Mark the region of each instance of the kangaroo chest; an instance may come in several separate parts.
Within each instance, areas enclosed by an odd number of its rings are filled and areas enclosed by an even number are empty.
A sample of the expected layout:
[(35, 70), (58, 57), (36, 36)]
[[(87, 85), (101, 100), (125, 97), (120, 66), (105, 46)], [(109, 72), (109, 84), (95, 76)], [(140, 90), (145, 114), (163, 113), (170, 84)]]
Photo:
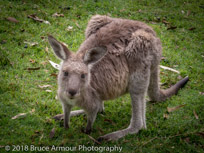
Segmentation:
[(124, 56), (116, 56), (109, 54), (108, 55), (93, 67), (91, 71), (91, 85), (98, 93), (102, 100), (106, 100), (115, 98), (127, 92), (127, 90), (129, 79), (129, 73), (128, 66), (126, 60)]

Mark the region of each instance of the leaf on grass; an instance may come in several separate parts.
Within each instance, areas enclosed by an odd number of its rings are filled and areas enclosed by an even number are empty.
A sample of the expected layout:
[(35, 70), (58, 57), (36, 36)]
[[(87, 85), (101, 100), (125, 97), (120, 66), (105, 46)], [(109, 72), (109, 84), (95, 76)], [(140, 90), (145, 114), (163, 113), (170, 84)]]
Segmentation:
[(81, 15), (76, 15), (77, 18), (81, 19)]
[(49, 71), (50, 70), (44, 69), (44, 70), (47, 74)]
[(31, 114), (35, 112), (35, 108), (33, 108), (30, 112)]
[(44, 88), (53, 87), (50, 85), (38, 85), (38, 87), (42, 89)]
[(49, 137), (52, 138), (54, 137), (55, 133), (55, 128), (53, 128), (50, 133)]
[(24, 41), (25, 44), (27, 44), (32, 47), (33, 46), (35, 46), (39, 44), (36, 42), (30, 42)]
[(43, 40), (45, 39), (45, 36), (43, 36), (39, 37)]
[(50, 76), (52, 76), (56, 78), (57, 78), (58, 74), (54, 73), (50, 74)]
[(34, 20), (39, 22), (43, 22), (44, 20), (39, 18), (34, 14), (30, 14), (32, 15), (28, 15), (28, 18), (30, 18)]
[(123, 12), (127, 10), (123, 8), (123, 9), (120, 10), (120, 12)]
[(104, 119), (105, 122), (108, 122), (112, 124), (112, 125), (116, 125), (115, 124), (112, 120), (108, 119)]
[(174, 69), (164, 66), (160, 65), (160, 68), (174, 72), (178, 73), (179, 75), (180, 73), (180, 72)]
[(186, 104), (182, 105), (181, 105), (174, 107), (167, 107), (167, 109), (168, 113), (178, 110), (180, 108), (185, 106)]
[(22, 118), (26, 117), (27, 113), (21, 113), (17, 115), (13, 117), (11, 118), (13, 119)]
[(44, 134), (42, 134), (39, 140), (41, 141), (44, 136)]
[(50, 22), (48, 21), (44, 21), (46, 20), (41, 19), (34, 14), (30, 14), (32, 15), (28, 15), (28, 18), (30, 18), (34, 20), (42, 23), (42, 22), (46, 24), (50, 24)]
[(45, 24), (49, 24), (50, 26), (50, 22), (48, 21), (44, 21)]
[(63, 8), (65, 10), (70, 10), (72, 8), (68, 6)]
[(56, 94), (55, 99), (58, 100), (58, 96)]
[(166, 60), (166, 57), (162, 56), (161, 59), (162, 60)]
[(190, 141), (190, 138), (188, 137), (183, 139), (185, 140), (184, 141), (187, 143), (191, 142)]
[(197, 29), (194, 27), (192, 27), (187, 30), (191, 30), (190, 31)]
[(177, 26), (171, 26), (166, 29), (168, 30), (173, 30), (177, 28)]
[(31, 62), (29, 63), (35, 63), (36, 61), (32, 59), (28, 60)]
[(77, 22), (75, 22), (76, 26), (80, 29), (81, 28)]
[(194, 115), (197, 120), (199, 119), (199, 118), (196, 112), (195, 111), (194, 109), (193, 111)]
[(24, 32), (25, 32), (25, 29), (22, 29), (19, 31)]
[(49, 63), (47, 61), (43, 61), (39, 64), (46, 65)]
[(12, 17), (8, 17), (7, 20), (14, 23), (19, 23), (19, 21)]
[(29, 113), (31, 114), (35, 112), (35, 108), (33, 108)]
[(192, 13), (191, 12), (189, 9), (187, 12), (187, 16), (188, 16)]
[(27, 68), (27, 70), (30, 70), (28, 71), (33, 70), (39, 70), (41, 68), (39, 67), (35, 67), (33, 68)]
[(44, 90), (47, 92), (53, 92), (50, 90)]
[(37, 130), (36, 129), (35, 134), (39, 134), (40, 132), (41, 131)]
[(162, 22), (165, 24), (170, 24), (170, 22), (167, 22), (167, 21), (163, 19)]
[(57, 64), (49, 60), (50, 63), (54, 68), (59, 70), (60, 68), (59, 64)]
[(137, 12), (141, 13), (142, 11), (140, 8)]
[(169, 117), (169, 115), (167, 114), (163, 114), (164, 119), (168, 119)]
[(68, 26), (66, 30), (68, 31), (72, 31), (73, 27), (72, 26)]
[(199, 92), (200, 95), (204, 95), (204, 92)]
[(101, 143), (89, 135), (87, 136), (96, 143), (98, 144), (102, 144)]
[(48, 53), (48, 47), (46, 45), (45, 51)]
[(5, 44), (7, 41), (8, 40), (3, 40), (2, 39), (1, 44)]
[(56, 12), (57, 13), (55, 13), (51, 16), (56, 17), (64, 17), (64, 14), (60, 14)]

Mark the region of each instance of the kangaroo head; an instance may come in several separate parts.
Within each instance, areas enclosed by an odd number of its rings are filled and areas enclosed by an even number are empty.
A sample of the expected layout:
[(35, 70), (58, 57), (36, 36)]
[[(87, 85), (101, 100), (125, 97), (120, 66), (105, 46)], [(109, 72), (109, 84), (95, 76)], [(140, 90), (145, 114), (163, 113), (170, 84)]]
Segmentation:
[(89, 70), (90, 66), (88, 65), (92, 65), (98, 61), (105, 55), (106, 51), (107, 50), (103, 47), (96, 47), (89, 50), (87, 50), (85, 54), (80, 53), (74, 53), (70, 51), (69, 50), (64, 44), (58, 41), (53, 37), (49, 35), (48, 40), (50, 44), (53, 49), (55, 54), (58, 58), (62, 60), (62, 62), (58, 76), (58, 84), (59, 92), (63, 94), (69, 99), (75, 99), (79, 97), (83, 91), (88, 84), (90, 80), (88, 80), (90, 74), (87, 73), (91, 72)]

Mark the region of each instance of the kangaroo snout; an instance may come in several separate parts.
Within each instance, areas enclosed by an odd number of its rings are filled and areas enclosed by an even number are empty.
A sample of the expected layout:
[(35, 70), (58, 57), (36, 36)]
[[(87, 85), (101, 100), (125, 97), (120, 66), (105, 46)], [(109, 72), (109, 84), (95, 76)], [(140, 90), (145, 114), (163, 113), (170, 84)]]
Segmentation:
[(73, 97), (75, 94), (76, 96), (77, 91), (72, 89), (71, 89), (67, 92)]
[(76, 98), (80, 96), (80, 94), (76, 91), (78, 90), (69, 89), (71, 90), (68, 90), (64, 93), (66, 93), (66, 97), (69, 99), (78, 99)]

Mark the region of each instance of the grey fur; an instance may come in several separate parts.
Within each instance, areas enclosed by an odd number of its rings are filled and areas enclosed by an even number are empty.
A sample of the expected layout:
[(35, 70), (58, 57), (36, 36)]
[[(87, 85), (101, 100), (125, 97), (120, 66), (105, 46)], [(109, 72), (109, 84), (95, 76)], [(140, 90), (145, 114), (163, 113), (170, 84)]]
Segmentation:
[(86, 39), (81, 45), (77, 53), (72, 53), (61, 43), (56, 40), (51, 36), (49, 36), (49, 41), (56, 55), (63, 60), (58, 78), (58, 95), (63, 107), (64, 113), (64, 124), (65, 128), (69, 128), (69, 120), (71, 109), (74, 105), (81, 107), (86, 113), (88, 118), (87, 123), (86, 132), (89, 133), (96, 117), (97, 113), (103, 111), (103, 100), (113, 99), (129, 92), (132, 100), (132, 116), (130, 124), (128, 128), (108, 134), (99, 138), (99, 140), (116, 140), (128, 134), (136, 133), (141, 129), (146, 127), (145, 106), (146, 108), (145, 96), (147, 92), (151, 100), (156, 101), (162, 101), (176, 93), (188, 80), (188, 78), (182, 80), (170, 89), (164, 90), (160, 90), (159, 83), (159, 70), (158, 66), (161, 58), (162, 49), (160, 40), (157, 38), (155, 33), (152, 28), (141, 22), (137, 21), (107, 17), (107, 16), (96, 15), (92, 17), (88, 24), (85, 35)]

